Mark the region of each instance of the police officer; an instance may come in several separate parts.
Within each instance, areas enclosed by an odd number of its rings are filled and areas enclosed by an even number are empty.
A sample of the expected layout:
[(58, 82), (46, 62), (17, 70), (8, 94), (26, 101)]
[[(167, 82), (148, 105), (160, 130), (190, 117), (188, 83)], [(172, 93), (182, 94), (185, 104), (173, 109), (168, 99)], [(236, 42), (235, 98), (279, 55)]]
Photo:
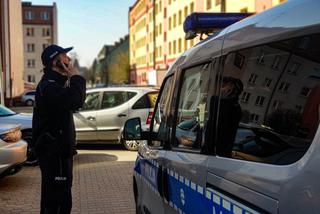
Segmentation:
[(72, 48), (65, 48), (55, 45), (51, 45), (43, 50), (41, 57), (44, 68), (44, 74), (36, 89), (35, 103), (33, 117), (33, 146), (38, 159), (42, 177), (41, 184), (41, 214), (61, 213), (70, 213), (72, 206), (72, 196), (71, 192), (72, 182), (73, 157), (76, 153), (75, 146), (75, 130), (73, 118), (73, 111), (82, 107), (85, 99), (85, 91), (86, 87), (84, 78), (80, 76), (70, 63), (70, 58), (66, 55)]

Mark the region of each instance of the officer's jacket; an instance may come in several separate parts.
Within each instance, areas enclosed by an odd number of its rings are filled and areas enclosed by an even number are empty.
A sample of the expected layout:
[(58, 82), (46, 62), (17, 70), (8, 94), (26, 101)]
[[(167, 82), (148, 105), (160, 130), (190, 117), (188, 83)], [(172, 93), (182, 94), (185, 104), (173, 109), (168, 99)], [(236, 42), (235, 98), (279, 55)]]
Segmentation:
[[(33, 138), (31, 146), (35, 148), (38, 156), (52, 154), (64, 157), (72, 157), (75, 153), (75, 129), (73, 117), (73, 111), (81, 108), (85, 99), (86, 91), (85, 79), (78, 75), (71, 76), (68, 86), (66, 83), (68, 79), (67, 77), (59, 74), (58, 73), (46, 68), (43, 76), (36, 89), (35, 102), (33, 113)], [(44, 134), (48, 134), (49, 138), (43, 138)], [(43, 146), (46, 144), (50, 144), (50, 146)]]

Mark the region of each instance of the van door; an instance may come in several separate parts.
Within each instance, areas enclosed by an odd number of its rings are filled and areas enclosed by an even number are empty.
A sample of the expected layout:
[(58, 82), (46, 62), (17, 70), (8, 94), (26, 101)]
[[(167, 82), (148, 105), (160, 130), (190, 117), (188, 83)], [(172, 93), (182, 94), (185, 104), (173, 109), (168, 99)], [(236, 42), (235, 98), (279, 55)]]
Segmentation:
[(207, 156), (201, 153), (201, 145), (203, 140), (204, 128), (208, 117), (207, 112), (207, 100), (209, 87), (214, 87), (214, 82), (211, 81), (211, 71), (213, 71), (214, 63), (210, 62), (206, 62), (182, 71), (179, 79), (182, 81), (177, 88), (179, 92), (176, 107), (177, 110), (173, 127), (175, 127), (173, 137), (171, 143), (171, 150), (167, 151), (164, 167), (166, 172), (166, 182), (164, 182), (165, 209), (165, 213), (212, 213), (212, 210), (207, 206), (206, 199), (206, 176)]
[(169, 76), (164, 81), (155, 108), (155, 113), (151, 123), (150, 131), (153, 139), (156, 140), (149, 141), (148, 144), (143, 144), (139, 149), (138, 156), (135, 167), (135, 178), (141, 180), (136, 182), (142, 185), (138, 185), (136, 194), (137, 208), (141, 213), (164, 213), (162, 183), (163, 167), (163, 163), (166, 151), (164, 149), (170, 138), (170, 134), (171, 130), (168, 115), (170, 111), (170, 106), (173, 80), (173, 76)]

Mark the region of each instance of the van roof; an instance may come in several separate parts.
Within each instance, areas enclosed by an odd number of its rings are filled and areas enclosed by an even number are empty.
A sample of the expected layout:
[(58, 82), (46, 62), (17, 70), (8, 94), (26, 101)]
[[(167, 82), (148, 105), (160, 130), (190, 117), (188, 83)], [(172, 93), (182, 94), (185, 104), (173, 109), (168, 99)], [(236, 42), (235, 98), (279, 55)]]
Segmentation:
[[(171, 67), (179, 65), (183, 67), (188, 67), (201, 62), (222, 55), (226, 54), (232, 51), (238, 50), (275, 41), (279, 41), (309, 34), (320, 32), (320, 15), (319, 11), (320, 5), (320, 1), (308, 0), (290, 0), (273, 8), (242, 20), (224, 29), (220, 32), (204, 41), (199, 43), (182, 54), (182, 55)], [(175, 69), (169, 69), (167, 75), (173, 73)]]

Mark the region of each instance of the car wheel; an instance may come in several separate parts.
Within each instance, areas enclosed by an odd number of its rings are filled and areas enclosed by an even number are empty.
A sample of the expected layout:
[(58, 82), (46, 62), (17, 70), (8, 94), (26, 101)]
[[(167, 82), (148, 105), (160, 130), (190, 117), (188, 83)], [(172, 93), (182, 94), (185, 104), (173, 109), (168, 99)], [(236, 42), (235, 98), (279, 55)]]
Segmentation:
[(26, 131), (28, 132), (23, 132), (22, 135), (22, 139), (26, 141), (28, 143), (27, 152), (27, 159), (25, 163), (25, 164), (30, 165), (37, 165), (38, 163), (38, 161), (35, 155), (34, 151), (30, 146), (31, 141), (32, 143), (32, 132), (30, 131)]
[(141, 141), (137, 140), (123, 140), (123, 144), (126, 149), (130, 151), (137, 151)]
[(34, 102), (33, 100), (28, 100), (25, 102), (27, 106), (33, 106)]

